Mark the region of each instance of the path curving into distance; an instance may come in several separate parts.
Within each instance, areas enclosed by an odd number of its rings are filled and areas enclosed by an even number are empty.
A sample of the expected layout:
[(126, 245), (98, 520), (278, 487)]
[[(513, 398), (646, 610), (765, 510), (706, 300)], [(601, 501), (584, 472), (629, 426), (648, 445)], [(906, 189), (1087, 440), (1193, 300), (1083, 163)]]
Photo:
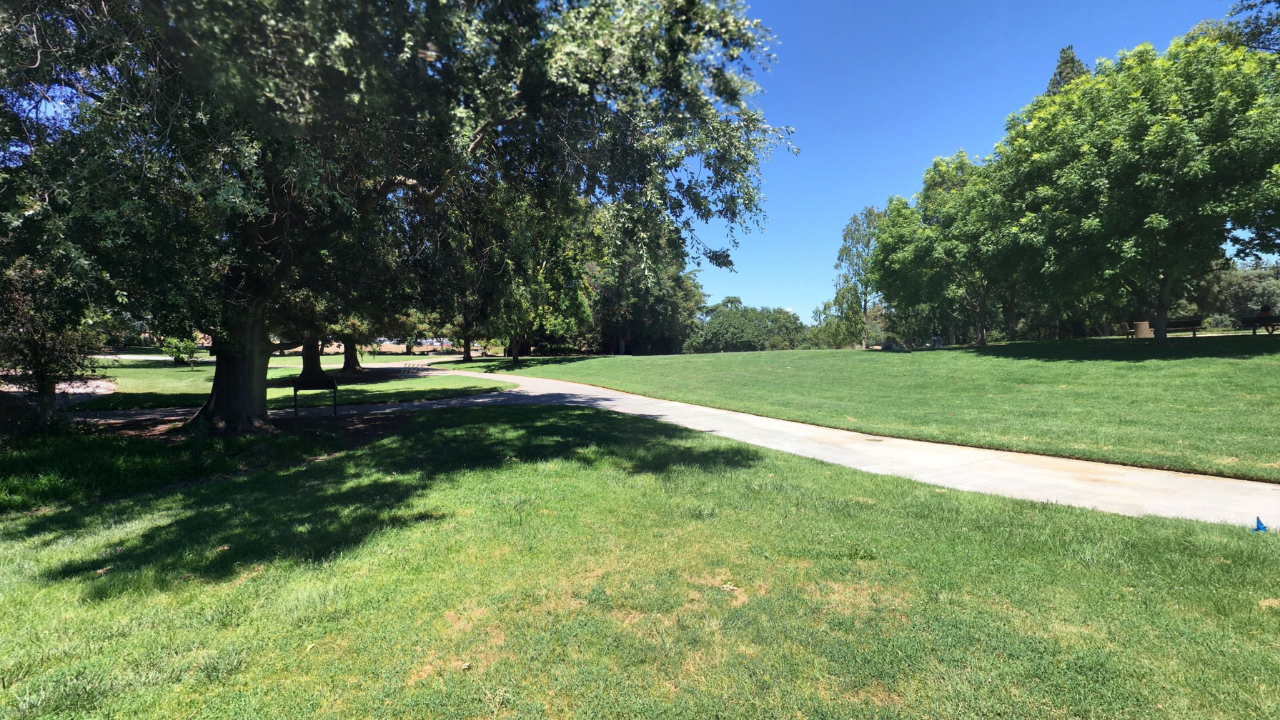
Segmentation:
[[(1265, 523), (1280, 525), (1280, 485), (1094, 462), (870, 435), (653, 398), (567, 381), (503, 374), (501, 380), (518, 384), (516, 389), (451, 399), (386, 405), (340, 405), (339, 414), (378, 414), (455, 407), (515, 405), (563, 405), (594, 408), (643, 417), (763, 447), (878, 474), (899, 476), (942, 487), (1080, 507), (1133, 516), (1152, 515), (1252, 526), (1259, 516)], [(195, 410), (139, 410), (75, 414), (86, 420), (183, 419)], [(423, 373), (493, 379), (496, 375), (430, 368), (424, 362), (394, 363)], [(328, 407), (303, 409), (304, 416), (319, 416), (331, 413)], [(289, 418), (293, 410), (272, 411), (272, 417)]]

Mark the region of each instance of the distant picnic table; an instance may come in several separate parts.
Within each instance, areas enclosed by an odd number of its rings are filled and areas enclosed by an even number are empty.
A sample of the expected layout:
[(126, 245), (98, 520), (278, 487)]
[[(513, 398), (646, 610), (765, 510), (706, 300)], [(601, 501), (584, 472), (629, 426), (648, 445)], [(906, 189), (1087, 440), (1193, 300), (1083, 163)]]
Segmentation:
[(1273, 334), (1280, 326), (1280, 317), (1274, 316), (1252, 316), (1238, 318), (1243, 328), (1251, 329), (1253, 336), (1257, 334), (1259, 328), (1265, 329), (1268, 334)]
[(1185, 332), (1190, 332), (1193, 337), (1197, 337), (1198, 332), (1204, 329), (1202, 319), (1200, 318), (1190, 318), (1192, 319), (1172, 320), (1167, 320), (1166, 333)]

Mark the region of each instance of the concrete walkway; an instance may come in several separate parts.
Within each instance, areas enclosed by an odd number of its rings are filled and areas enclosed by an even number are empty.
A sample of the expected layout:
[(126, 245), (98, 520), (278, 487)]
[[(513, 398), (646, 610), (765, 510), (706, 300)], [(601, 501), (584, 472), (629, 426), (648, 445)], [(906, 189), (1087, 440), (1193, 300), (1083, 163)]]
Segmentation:
[[(455, 407), (514, 405), (566, 405), (595, 408), (644, 417), (759, 446), (879, 474), (894, 475), (949, 488), (1088, 508), (1134, 516), (1155, 515), (1252, 526), (1257, 516), (1269, 524), (1280, 525), (1280, 485), (909, 440), (882, 437), (658, 399), (571, 382), (513, 375), (494, 375), (423, 368), (430, 374), (447, 374), (517, 383), (518, 389), (447, 400), (389, 405), (351, 405), (338, 408), (343, 415), (389, 413)], [(146, 410), (77, 414), (84, 419), (183, 418), (194, 411)], [(306, 417), (330, 414), (329, 408), (303, 409)], [(290, 411), (272, 411), (272, 417), (291, 417)], [(410, 367), (423, 367), (427, 363), (404, 363)]]

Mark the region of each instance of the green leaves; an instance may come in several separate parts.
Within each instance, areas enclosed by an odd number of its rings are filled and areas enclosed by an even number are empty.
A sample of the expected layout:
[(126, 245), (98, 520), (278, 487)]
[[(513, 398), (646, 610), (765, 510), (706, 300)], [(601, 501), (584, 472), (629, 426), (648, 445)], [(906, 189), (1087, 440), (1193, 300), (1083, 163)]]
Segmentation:
[(1127, 293), (1158, 312), (1168, 310), (1176, 284), (1202, 274), (1224, 255), (1223, 247), (1230, 241), (1245, 253), (1267, 252), (1265, 233), (1233, 240), (1234, 231), (1264, 224), (1253, 210), (1280, 152), (1273, 106), (1279, 80), (1273, 59), (1244, 49), (1195, 38), (1175, 41), (1163, 55), (1147, 44), (1100, 64), (1092, 78), (1079, 79), (1056, 95), (1040, 98), (1014, 119), (998, 155), (1010, 173), (1011, 199), (1023, 217), (1018, 230), (1055, 249), (1053, 263), (1044, 269), (1066, 292), (1077, 293), (1104, 286), (1100, 280), (1109, 275), (1123, 281), (1109, 293)]

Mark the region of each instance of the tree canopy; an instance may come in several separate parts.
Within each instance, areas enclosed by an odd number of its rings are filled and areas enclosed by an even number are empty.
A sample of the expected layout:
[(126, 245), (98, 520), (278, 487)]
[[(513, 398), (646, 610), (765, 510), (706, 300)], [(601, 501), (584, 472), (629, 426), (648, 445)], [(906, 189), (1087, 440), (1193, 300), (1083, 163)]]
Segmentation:
[[(747, 102), (757, 89), (753, 74), (770, 62), (768, 31), (735, 2), (490, 0), (435, 3), (240, 3), (175, 0), (144, 3), (29, 0), (5, 5), (0, 43), (3, 122), (15, 139), (5, 151), (6, 268), (22, 258), (15, 237), (63, 237), (101, 280), (95, 303), (177, 330), (213, 336), (217, 367), (212, 393), (197, 421), (236, 431), (266, 426), (266, 357), (278, 345), (316, 344), (316, 336), (356, 315), (389, 317), (412, 306), (522, 342), (550, 308), (583, 316), (584, 264), (601, 252), (569, 249), (596, 236), (573, 228), (592, 206), (618, 205), (661, 231), (623, 235), (626, 253), (669, 258), (671, 233), (690, 255), (725, 267), (737, 236), (763, 221), (758, 164), (790, 131), (770, 126)], [(731, 228), (726, 247), (705, 244), (693, 229), (715, 217)], [(463, 289), (448, 272), (481, 278), (492, 269), (496, 287)], [(489, 298), (478, 304), (461, 298), (474, 290)], [(394, 293), (372, 289), (396, 277)]]
[(1168, 317), (1205, 276), (1222, 268), (1228, 257), (1257, 258), (1277, 252), (1276, 212), (1280, 182), (1280, 74), (1275, 56), (1196, 33), (1174, 41), (1165, 53), (1145, 44), (1084, 72), (1067, 48), (1048, 91), (1010, 119), (1006, 136), (990, 157), (978, 162), (963, 153), (938, 160), (926, 171), (921, 191), (911, 200), (892, 197), (876, 230), (870, 273), (902, 333), (955, 332), (979, 344), (987, 341), (993, 312), (1004, 311), (1003, 337), (1042, 333), (1055, 337), (1069, 326), (1096, 333), (1115, 321), (1153, 320), (1158, 342), (1166, 341)]

